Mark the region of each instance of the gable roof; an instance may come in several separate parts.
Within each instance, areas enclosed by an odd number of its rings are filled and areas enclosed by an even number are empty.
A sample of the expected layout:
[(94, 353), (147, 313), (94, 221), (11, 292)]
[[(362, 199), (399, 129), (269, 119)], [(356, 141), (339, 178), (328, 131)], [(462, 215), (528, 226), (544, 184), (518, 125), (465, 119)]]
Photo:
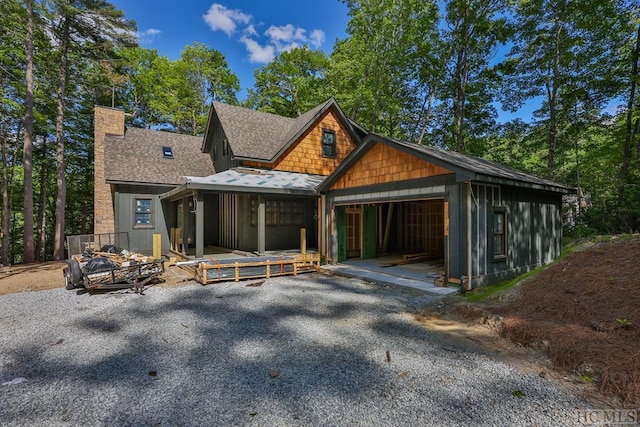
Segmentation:
[(335, 100), (331, 98), (296, 118), (291, 118), (216, 102), (212, 103), (209, 121), (201, 150), (206, 151), (205, 145), (208, 139), (209, 126), (214, 115), (218, 118), (235, 158), (242, 160), (249, 160), (269, 163), (274, 161), (329, 109), (333, 109), (344, 124), (352, 139), (357, 142), (361, 139), (354, 129), (351, 121), (347, 119)]
[[(215, 173), (210, 156), (200, 151), (202, 138), (194, 136), (136, 128), (127, 128), (124, 136), (106, 135), (105, 140), (105, 178), (107, 182), (116, 183), (126, 183), (130, 182), (160, 185), (177, 185), (185, 182), (184, 175), (207, 176)], [(163, 147), (171, 147), (174, 158), (163, 158)]]
[(575, 192), (574, 188), (526, 173), (516, 169), (486, 159), (465, 155), (460, 153), (417, 144), (375, 134), (369, 134), (362, 142), (328, 178), (323, 183), (318, 190), (322, 192), (326, 191), (378, 142), (392, 147), (436, 165), (450, 170), (456, 174), (456, 180), (460, 182), (468, 180), (532, 188), (563, 193), (570, 193)]

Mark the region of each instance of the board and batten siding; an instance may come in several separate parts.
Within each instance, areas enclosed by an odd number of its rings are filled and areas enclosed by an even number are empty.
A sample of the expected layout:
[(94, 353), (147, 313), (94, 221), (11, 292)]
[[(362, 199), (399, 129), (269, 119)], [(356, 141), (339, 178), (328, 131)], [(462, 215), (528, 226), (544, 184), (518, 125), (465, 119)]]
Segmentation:
[[(248, 161), (243, 162), (243, 166), (272, 169), (282, 171), (329, 176), (335, 170), (355, 147), (349, 133), (337, 118), (333, 111), (329, 110), (312, 126), (302, 135), (273, 163), (268, 164)], [(325, 157), (322, 153), (322, 129), (333, 130), (336, 135), (336, 157)]]
[(410, 155), (381, 143), (377, 143), (332, 186), (331, 190), (335, 190), (401, 181), (450, 174), (451, 171)]
[[(317, 198), (292, 198), (263, 195), (266, 200), (281, 202), (292, 202), (293, 200), (302, 201), (304, 205), (304, 224), (300, 225), (265, 225), (265, 250), (275, 250), (296, 249), (300, 247), (300, 229), (304, 227), (307, 231), (307, 244), (309, 248), (317, 246)], [(243, 225), (238, 230), (237, 249), (250, 252), (254, 252), (258, 250), (258, 228), (257, 223), (253, 223), (251, 218), (252, 212), (251, 199), (254, 198), (255, 202), (258, 203), (257, 196), (241, 195), (237, 195), (238, 210), (238, 221)]]
[[(162, 246), (163, 250), (168, 250), (170, 246), (167, 224), (172, 222), (174, 218), (169, 218), (172, 214), (171, 210), (163, 210), (162, 203), (159, 198), (159, 195), (171, 189), (173, 187), (133, 185), (117, 185), (114, 194), (116, 232), (128, 232), (129, 236), (130, 248), (123, 248), (147, 254), (151, 254), (153, 246), (153, 234), (161, 234), (162, 238)], [(135, 198), (150, 198), (152, 201), (152, 227), (146, 228), (135, 228)]]
[[(561, 195), (554, 193), (521, 188), (473, 183), (472, 188), (472, 266), (473, 276), (478, 278), (473, 286), (507, 280), (541, 265), (551, 263), (560, 253), (562, 236)], [(506, 209), (507, 259), (496, 261), (493, 256), (493, 245), (492, 207), (502, 207)], [(462, 262), (462, 267), (466, 270), (466, 262)], [(465, 241), (464, 232), (460, 240)], [(461, 223), (465, 223), (463, 216)]]

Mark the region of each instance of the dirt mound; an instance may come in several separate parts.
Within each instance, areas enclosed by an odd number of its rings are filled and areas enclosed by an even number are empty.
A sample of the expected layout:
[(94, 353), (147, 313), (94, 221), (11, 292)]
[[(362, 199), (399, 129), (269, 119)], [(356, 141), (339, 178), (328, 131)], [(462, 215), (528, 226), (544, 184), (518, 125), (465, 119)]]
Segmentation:
[(527, 346), (538, 347), (544, 350), (557, 368), (575, 374), (584, 381), (596, 383), (603, 392), (613, 393), (629, 403), (640, 404), (640, 237), (597, 244), (583, 251), (573, 253), (522, 285), (519, 294), (508, 303), (492, 309), (496, 313), (504, 316), (501, 334), (513, 341)]

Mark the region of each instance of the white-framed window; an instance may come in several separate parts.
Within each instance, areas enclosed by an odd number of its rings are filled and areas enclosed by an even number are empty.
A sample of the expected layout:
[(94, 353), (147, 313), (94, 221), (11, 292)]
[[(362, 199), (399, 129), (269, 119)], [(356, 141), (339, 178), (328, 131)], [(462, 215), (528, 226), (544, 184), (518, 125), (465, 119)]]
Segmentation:
[(508, 254), (507, 225), (507, 215), (506, 208), (502, 207), (492, 207), (491, 211), (492, 225), (492, 231), (493, 237), (492, 241), (493, 251), (493, 261), (500, 261), (506, 259)]
[(154, 228), (153, 219), (153, 198), (149, 197), (134, 197), (134, 228)]

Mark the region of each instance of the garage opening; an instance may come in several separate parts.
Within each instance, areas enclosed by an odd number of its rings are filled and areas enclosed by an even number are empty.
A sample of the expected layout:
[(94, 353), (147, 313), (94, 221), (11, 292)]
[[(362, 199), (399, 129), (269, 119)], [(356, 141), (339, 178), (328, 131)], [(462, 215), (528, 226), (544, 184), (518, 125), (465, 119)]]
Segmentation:
[(444, 259), (445, 243), (445, 199), (428, 199), (422, 200), (365, 204), (358, 204), (336, 207), (336, 213), (338, 232), (338, 247), (339, 261), (350, 259), (368, 259), (389, 256), (402, 256), (406, 258), (419, 256), (424, 259)]

